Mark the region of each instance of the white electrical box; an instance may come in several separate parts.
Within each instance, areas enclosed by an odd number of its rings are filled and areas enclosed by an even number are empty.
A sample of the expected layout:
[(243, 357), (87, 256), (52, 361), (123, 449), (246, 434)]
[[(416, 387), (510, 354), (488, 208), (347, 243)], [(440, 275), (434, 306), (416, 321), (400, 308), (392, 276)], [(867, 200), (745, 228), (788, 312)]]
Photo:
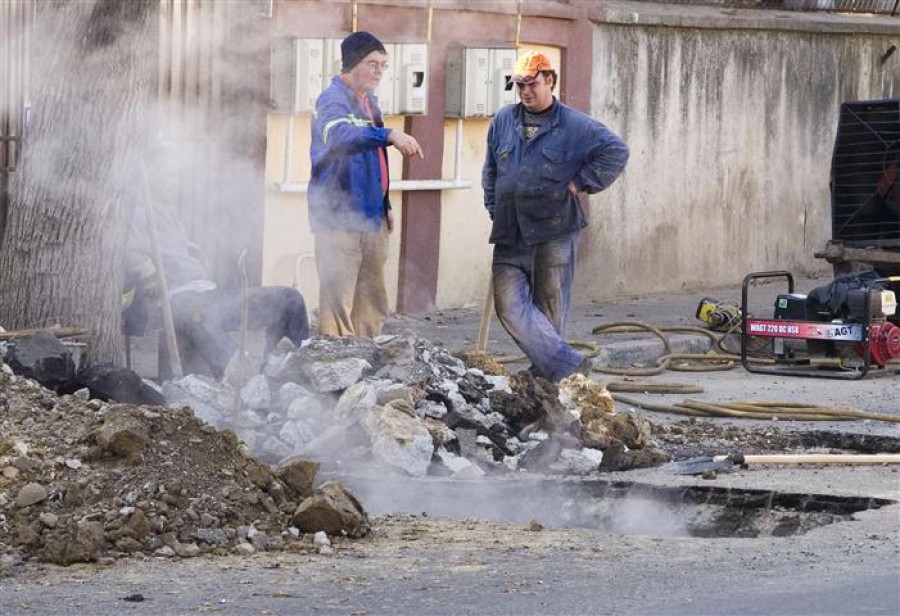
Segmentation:
[(295, 113), (310, 112), (315, 109), (315, 102), (325, 85), (323, 70), (324, 43), (323, 39), (311, 38), (278, 39), (273, 46), (272, 61), (271, 97), (276, 110)]
[(517, 60), (517, 53), (515, 49), (500, 48), (491, 50), (491, 80), (488, 97), (488, 106), (491, 115), (495, 114), (503, 107), (509, 104), (515, 104), (517, 100), (515, 88), (510, 80)]
[(379, 106), (383, 116), (392, 115), (396, 115), (396, 107), (395, 103), (396, 95), (396, 66), (395, 45), (391, 43), (383, 43), (387, 56), (388, 68), (382, 74), (381, 80), (376, 91)]
[(329, 85), (333, 77), (339, 75), (341, 71), (341, 43), (343, 39), (339, 38), (326, 38), (324, 41), (324, 65), (323, 69), (324, 81), (324, 88)]
[(509, 80), (516, 60), (516, 50), (511, 47), (460, 47), (448, 49), (448, 62), (446, 72), (446, 116), (451, 117), (483, 117), (492, 116), (505, 105), (515, 102), (515, 93)]
[(427, 108), (427, 80), (428, 68), (427, 45), (423, 43), (402, 43), (395, 45), (395, 58), (394, 63), (398, 66), (395, 72), (396, 86), (395, 94), (396, 111), (397, 115), (425, 115)]
[[(316, 99), (322, 91), (341, 70), (341, 38), (286, 38), (274, 42), (272, 54), (271, 98), (274, 110), (294, 113), (314, 112)], [(419, 115), (427, 113), (427, 55), (428, 47), (426, 43), (384, 43), (388, 58), (388, 68), (384, 73), (376, 92), (383, 115)]]
[(427, 108), (427, 43), (384, 43), (388, 58), (388, 68), (383, 75), (376, 93), (379, 101), (379, 105), (384, 116), (395, 115), (425, 115)]

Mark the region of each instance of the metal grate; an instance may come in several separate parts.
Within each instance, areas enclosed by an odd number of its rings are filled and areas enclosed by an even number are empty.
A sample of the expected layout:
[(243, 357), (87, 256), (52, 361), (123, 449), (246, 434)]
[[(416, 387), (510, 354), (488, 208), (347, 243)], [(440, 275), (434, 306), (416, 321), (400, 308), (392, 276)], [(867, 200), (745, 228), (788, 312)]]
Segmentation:
[[(666, 4), (684, 4), (718, 6), (732, 8), (815, 11), (866, 13), (896, 15), (900, 10), (900, 0), (660, 0)], [(638, 0), (642, 1), (658, 1), (656, 0)]]
[(841, 105), (832, 163), (832, 219), (833, 239), (851, 243), (870, 245), (876, 244), (883, 247), (900, 245), (900, 147), (900, 99), (878, 101), (850, 102)]

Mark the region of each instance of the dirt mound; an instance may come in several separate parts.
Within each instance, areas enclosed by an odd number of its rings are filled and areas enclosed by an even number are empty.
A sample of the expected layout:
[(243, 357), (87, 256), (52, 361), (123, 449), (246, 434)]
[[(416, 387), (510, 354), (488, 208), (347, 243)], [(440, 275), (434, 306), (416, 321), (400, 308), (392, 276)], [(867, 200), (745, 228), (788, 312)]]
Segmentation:
[(295, 482), (281, 480), (270, 467), (256, 462), (231, 430), (219, 431), (196, 419), (190, 410), (105, 403), (82, 396), (58, 396), (32, 381), (7, 374), (0, 363), (0, 556), (8, 564), (23, 556), (63, 564), (136, 553), (189, 557), (204, 553), (250, 552), (260, 549), (280, 549), (291, 543), (300, 550), (313, 544), (289, 524), (303, 497)]

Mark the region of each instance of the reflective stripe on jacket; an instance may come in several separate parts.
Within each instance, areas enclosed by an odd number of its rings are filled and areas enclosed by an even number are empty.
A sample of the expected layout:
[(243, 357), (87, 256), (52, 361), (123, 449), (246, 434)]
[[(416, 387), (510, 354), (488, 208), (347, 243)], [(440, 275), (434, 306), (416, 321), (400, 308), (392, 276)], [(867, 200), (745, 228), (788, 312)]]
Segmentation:
[(487, 139), (487, 149), (482, 178), (485, 206), (494, 220), (490, 239), (491, 243), (510, 244), (520, 239), (529, 245), (560, 238), (579, 230), (587, 224), (579, 201), (567, 188), (572, 181), (580, 192), (597, 193), (611, 185), (624, 169), (629, 155), (628, 147), (618, 135), (596, 120), (555, 100), (550, 119), (529, 141), (525, 141), (523, 127), (524, 108), (521, 103), (504, 107), (492, 120)]
[(387, 148), (390, 129), (384, 128), (382, 118), (374, 94), (369, 95), (374, 118), (371, 122), (352, 89), (347, 86), (339, 76), (335, 76), (328, 87), (318, 97), (312, 123), (312, 138), (310, 152), (312, 164), (308, 195), (310, 225), (314, 233), (320, 230), (343, 230), (363, 232), (377, 232), (381, 227), (385, 212), (390, 205), (382, 190), (378, 148)]

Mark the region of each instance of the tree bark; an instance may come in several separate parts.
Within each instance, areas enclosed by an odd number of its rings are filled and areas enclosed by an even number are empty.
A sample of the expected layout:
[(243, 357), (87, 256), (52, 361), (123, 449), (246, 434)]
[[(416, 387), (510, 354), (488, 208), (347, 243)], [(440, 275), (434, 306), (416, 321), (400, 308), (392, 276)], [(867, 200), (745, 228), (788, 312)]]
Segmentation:
[(9, 177), (9, 202), (5, 233), (0, 250), (0, 325), (10, 329), (58, 324), (81, 327), (89, 331), (88, 359), (119, 364), (122, 356), (121, 299), (125, 245), (133, 194), (135, 147), (140, 144), (143, 114), (148, 98), (150, 60), (155, 51), (152, 20), (154, 0), (75, 0), (39, 3), (34, 32), (34, 104), (18, 171)]

